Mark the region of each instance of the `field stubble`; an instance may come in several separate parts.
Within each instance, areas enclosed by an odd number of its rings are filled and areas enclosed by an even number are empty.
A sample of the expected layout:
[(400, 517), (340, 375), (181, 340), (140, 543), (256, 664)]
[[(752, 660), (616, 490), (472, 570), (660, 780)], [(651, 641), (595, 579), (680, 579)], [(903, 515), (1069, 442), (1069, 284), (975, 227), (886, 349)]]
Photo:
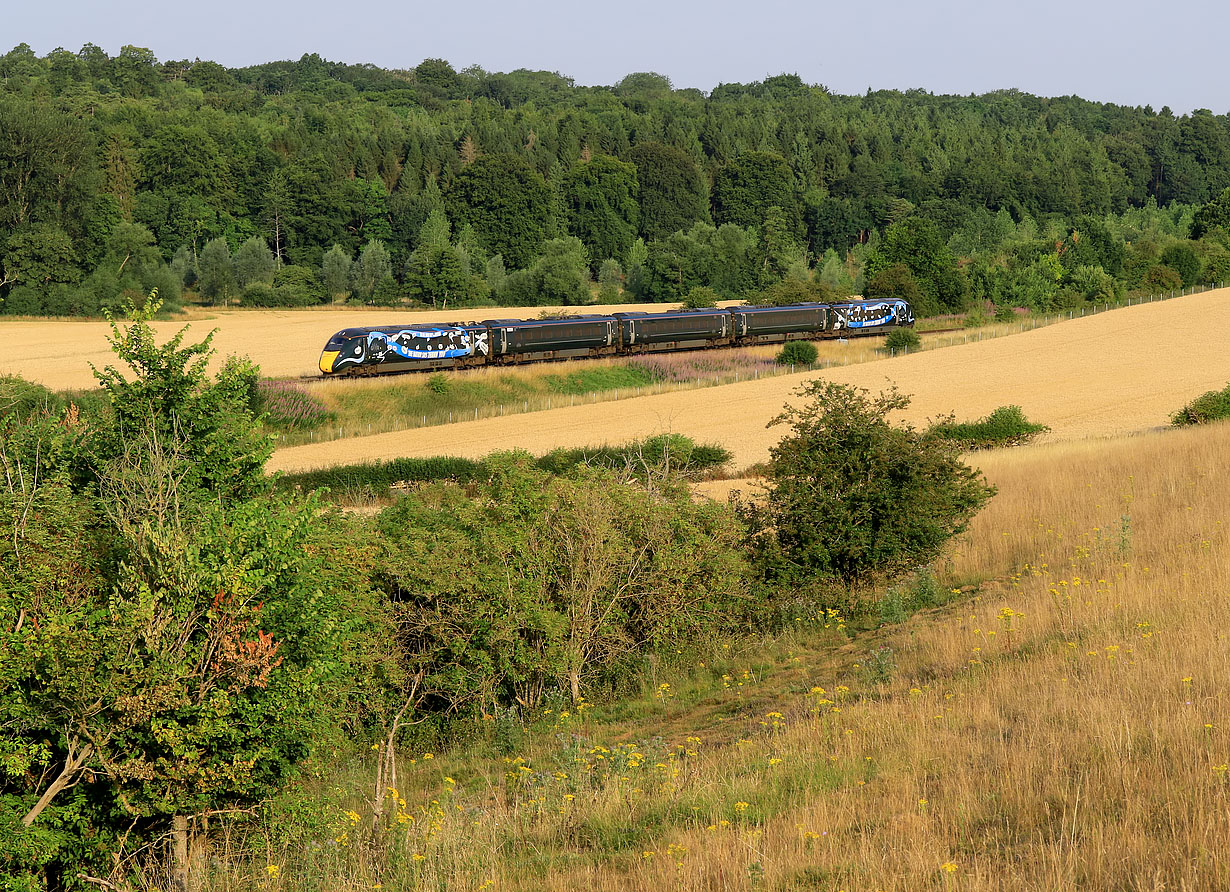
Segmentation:
[(361, 887), (574, 890), (904, 890), (1223, 889), (1230, 887), (1230, 865), (1222, 856), (1230, 834), (1230, 532), (1228, 528), (1230, 424), (1111, 441), (1047, 444), (979, 457), (999, 493), (962, 540), (940, 578), (983, 581), (976, 594), (845, 643), (839, 631), (823, 630), (769, 671), (749, 668), (753, 654), (715, 655), (686, 673), (649, 686), (647, 716), (615, 723), (572, 707), (538, 719), (555, 725), (504, 760), (472, 751), (402, 759), (402, 786), (379, 821), (357, 795), (338, 816), (340, 844), (278, 852), (272, 880), (263, 867), (218, 878), (217, 888)]

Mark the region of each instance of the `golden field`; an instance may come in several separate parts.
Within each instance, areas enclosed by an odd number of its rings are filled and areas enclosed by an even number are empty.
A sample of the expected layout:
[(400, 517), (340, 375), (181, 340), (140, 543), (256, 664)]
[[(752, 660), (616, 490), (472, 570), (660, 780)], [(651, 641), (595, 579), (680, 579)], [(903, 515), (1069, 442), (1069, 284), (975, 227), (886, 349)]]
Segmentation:
[[(916, 423), (951, 412), (966, 420), (979, 417), (1002, 405), (1020, 405), (1030, 420), (1050, 425), (1052, 441), (1137, 433), (1165, 426), (1170, 413), (1203, 391), (1222, 387), (1230, 378), (1230, 355), (1224, 329), (1214, 322), (1230, 308), (1230, 290), (1219, 289), (1168, 301), (1136, 305), (1002, 337), (817, 372), (818, 376), (879, 391), (891, 382), (915, 398), (907, 416)], [(766, 428), (806, 377), (795, 375), (741, 382), (702, 391), (669, 392), (618, 401), (574, 406), (529, 414), (494, 418), (284, 449), (275, 454), (271, 468), (288, 471), (402, 456), (451, 455), (477, 458), (500, 449), (521, 448), (540, 454), (555, 448), (622, 442), (663, 432), (683, 433), (698, 441), (719, 443), (732, 451), (736, 469), (763, 461), (782, 431)], [(962, 336), (932, 335), (941, 342)], [(865, 350), (854, 340), (846, 348)]]
[[(191, 308), (179, 319), (151, 323), (160, 340), (168, 338), (187, 324), (191, 324), (189, 343), (216, 329), (214, 366), (227, 355), (247, 356), (259, 364), (267, 377), (319, 377), (319, 356), (330, 335), (346, 327), (386, 325), (410, 322), (414, 324), (500, 318), (532, 318), (537, 314), (578, 308), (530, 307), (411, 311), (376, 307), (291, 309), (214, 308)], [(106, 340), (111, 331), (104, 321), (73, 319), (41, 320), (0, 319), (0, 374), (14, 374), (55, 389), (89, 388), (95, 385), (89, 363), (101, 367), (115, 361)], [(624, 305), (587, 307), (584, 311), (598, 313), (663, 309), (663, 305)]]
[(380, 816), (359, 792), (336, 805), (334, 842), (325, 848), (284, 846), (264, 864), (214, 877), (211, 888), (364, 888), (601, 890), (968, 890), (1224, 890), (1230, 884), (1230, 616), (1230, 424), (1117, 439), (1044, 444), (981, 456), (980, 465), (1000, 490), (938, 572), (946, 584), (967, 583), (950, 604), (848, 639), (835, 627), (743, 649), (719, 643), (692, 668), (652, 679), (638, 710), (605, 717), (604, 707), (543, 713), (537, 733), (505, 759), (476, 748), (452, 754), (402, 753), (399, 790), (386, 794)]

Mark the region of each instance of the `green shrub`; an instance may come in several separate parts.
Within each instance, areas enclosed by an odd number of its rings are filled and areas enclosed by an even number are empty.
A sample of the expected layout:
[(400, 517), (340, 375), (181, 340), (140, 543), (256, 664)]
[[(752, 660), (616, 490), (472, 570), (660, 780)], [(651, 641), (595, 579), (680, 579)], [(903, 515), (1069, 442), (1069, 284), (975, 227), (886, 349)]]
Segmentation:
[(921, 340), (918, 334), (911, 328), (898, 328), (890, 332), (886, 338), (884, 344), (885, 348), (895, 352), (903, 352), (917, 349), (921, 344)]
[(768, 477), (770, 487), (764, 499), (737, 505), (748, 528), (753, 562), (766, 583), (780, 590), (789, 588), (822, 604), (845, 601), (877, 580), (894, 578), (939, 556), (950, 539), (959, 534), (995, 491), (978, 472), (964, 465), (955, 446), (937, 437), (889, 422), (889, 415), (908, 407), (909, 400), (894, 389), (873, 398), (863, 389), (816, 380), (795, 391), (810, 401), (801, 408), (790, 406), (771, 423), (789, 425), (790, 431), (772, 451)]
[(1220, 391), (1208, 391), (1197, 398), (1172, 415), (1170, 419), (1173, 426), (1187, 426), (1230, 418), (1230, 384)]
[(929, 432), (940, 438), (957, 443), (964, 449), (972, 450), (1021, 445), (1027, 442), (1038, 434), (1049, 430), (1048, 426), (1029, 422), (1018, 405), (999, 407), (987, 416), (974, 422), (957, 423), (950, 417), (932, 425)]
[(808, 341), (791, 341), (786, 343), (774, 360), (780, 365), (812, 365), (817, 361), (818, 353), (816, 345)]

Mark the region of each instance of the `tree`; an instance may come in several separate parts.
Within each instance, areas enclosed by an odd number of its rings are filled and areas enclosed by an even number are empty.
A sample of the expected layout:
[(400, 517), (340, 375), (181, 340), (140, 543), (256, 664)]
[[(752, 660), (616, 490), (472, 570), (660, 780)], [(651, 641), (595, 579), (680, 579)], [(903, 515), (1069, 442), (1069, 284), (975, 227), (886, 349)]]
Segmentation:
[(920, 217), (909, 217), (888, 227), (882, 243), (868, 258), (864, 272), (869, 281), (880, 272), (895, 264), (904, 264), (916, 280), (919, 288), (928, 299), (923, 308), (936, 312), (955, 312), (963, 308), (966, 296), (966, 285), (957, 266), (956, 259), (945, 244), (935, 223)]
[(273, 250), (277, 265), (283, 264), (286, 244), (286, 237), (290, 220), (293, 215), (295, 203), (285, 173), (277, 169), (270, 176), (266, 184), (264, 199), (264, 214), (265, 220), (273, 237), (274, 246)]
[(1167, 247), (1163, 252), (1160, 259), (1162, 264), (1176, 271), (1180, 275), (1183, 287), (1189, 287), (1198, 281), (1202, 267), (1201, 262), (1192, 245), (1186, 242), (1178, 242)]
[(716, 308), (720, 295), (711, 288), (703, 286), (697, 286), (689, 290), (682, 300), (682, 307), (688, 309), (707, 309)]
[(390, 255), (380, 240), (374, 240), (365, 245), (351, 271), (351, 287), (357, 297), (364, 301), (369, 300), (378, 285), (387, 278), (392, 277), (392, 267)]
[(664, 238), (674, 232), (688, 229), (695, 223), (708, 221), (709, 215), (707, 187), (700, 170), (694, 159), (681, 149), (652, 142), (638, 144), (627, 156), (636, 167), (640, 201), (640, 234), (647, 240)]
[(599, 295), (599, 302), (605, 304), (615, 303), (619, 302), (622, 283), (622, 270), (617, 260), (608, 257), (600, 266), (598, 281), (600, 286)]
[(908, 267), (899, 263), (880, 270), (868, 283), (865, 292), (866, 298), (892, 300), (903, 300), (909, 303), (917, 315), (933, 315), (939, 312), (938, 306), (928, 303), (928, 298), (924, 296)]
[(1196, 213), (1193, 219), (1189, 236), (1193, 239), (1200, 239), (1210, 231), (1218, 227), (1230, 227), (1230, 188), (1227, 188), (1217, 197), (1200, 208)]
[(589, 161), (578, 164), (563, 177), (562, 194), (569, 232), (580, 239), (592, 258), (623, 256), (637, 236), (639, 213), (637, 198), (638, 187), (636, 168), (609, 157), (598, 156)]
[(751, 530), (754, 559), (767, 582), (812, 595), (836, 583), (853, 595), (878, 579), (888, 578), (935, 559), (995, 492), (980, 475), (960, 462), (958, 447), (926, 432), (888, 422), (888, 414), (905, 409), (910, 400), (894, 389), (872, 398), (864, 389), (816, 380), (795, 392), (809, 401), (801, 407), (790, 406), (770, 424), (787, 424), (791, 430), (771, 451), (767, 490), (763, 503), (745, 503), (740, 509)]
[(268, 284), (272, 284), (277, 265), (275, 256), (261, 236), (254, 236), (242, 244), (234, 256), (233, 261), (234, 276), (239, 289), (244, 289), (250, 284), (258, 282)]
[(322, 263), (321, 276), (326, 291), (331, 299), (335, 299), (349, 289), (352, 260), (351, 255), (338, 244), (334, 244), (330, 250), (325, 253)]
[(79, 281), (81, 274), (77, 264), (77, 256), (70, 237), (62, 229), (52, 224), (33, 224), (18, 229), (4, 242), (4, 252), (0, 259), (3, 265), (3, 274), (0, 278), (0, 285), (20, 283), (43, 293), (56, 284), (70, 284)]
[(225, 238), (215, 238), (206, 243), (200, 255), (198, 263), (198, 284), (200, 292), (211, 303), (229, 299), (236, 291), (235, 271), (228, 243)]
[(469, 224), (478, 235), (482, 248), (490, 254), (501, 254), (507, 264), (515, 268), (526, 268), (538, 252), (552, 226), (552, 191), (541, 175), (518, 157), (506, 154), (482, 156), (458, 173), (447, 196), (452, 218), (460, 226)]
[(731, 223), (743, 227), (759, 227), (774, 206), (781, 209), (785, 217), (788, 232), (792, 235), (802, 235), (802, 224), (799, 202), (794, 189), (794, 175), (783, 156), (766, 152), (753, 151), (742, 153), (718, 171), (713, 190), (714, 218), (718, 223)]

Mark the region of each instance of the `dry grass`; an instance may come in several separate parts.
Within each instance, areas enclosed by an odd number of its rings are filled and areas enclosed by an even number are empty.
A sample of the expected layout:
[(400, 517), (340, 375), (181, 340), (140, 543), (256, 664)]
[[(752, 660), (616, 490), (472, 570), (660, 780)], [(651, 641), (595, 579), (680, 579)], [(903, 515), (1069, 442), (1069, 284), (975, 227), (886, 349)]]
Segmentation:
[[(953, 346), (885, 360), (855, 363), (856, 352), (875, 348), (866, 342), (826, 345), (853, 364), (821, 371), (819, 377), (878, 390), (893, 382), (915, 398), (908, 418), (916, 424), (953, 411), (963, 418), (982, 417), (1001, 405), (1021, 405), (1030, 420), (1051, 426), (1050, 440), (1114, 436), (1163, 427), (1170, 413), (1196, 395), (1230, 381), (1230, 358), (1222, 328), (1209, 322), (1224, 315), (1230, 291), (1222, 289), (1158, 303), (1139, 305), (1002, 337), (963, 343), (964, 333), (932, 335), (932, 339), (956, 341)], [(288, 471), (402, 456), (449, 454), (478, 457), (500, 449), (523, 448), (535, 453), (645, 437), (668, 431), (685, 434), (700, 442), (718, 442), (732, 451), (736, 468), (763, 462), (782, 432), (765, 426), (791, 398), (803, 376), (786, 376), (726, 385), (703, 393), (669, 393), (501, 418), (482, 419), (442, 428), (400, 432), (278, 451), (271, 466)]]
[(370, 808), (355, 801), (353, 820), (339, 811), (336, 848), (283, 850), (272, 884), (262, 866), (220, 878), (218, 888), (374, 887), (475, 889), (750, 890), (1219, 890), (1230, 888), (1230, 709), (1230, 532), (1228, 528), (1230, 424), (1102, 442), (1048, 444), (979, 457), (1000, 493), (977, 519), (945, 572), (956, 580), (996, 578), (971, 597), (842, 646), (824, 631), (773, 670), (732, 668), (687, 706), (669, 688), (650, 717), (613, 724), (573, 715), (553, 716), (560, 737), (546, 735), (506, 762), (463, 753), (402, 764), (405, 805), (392, 804), (380, 850), (372, 845)]

